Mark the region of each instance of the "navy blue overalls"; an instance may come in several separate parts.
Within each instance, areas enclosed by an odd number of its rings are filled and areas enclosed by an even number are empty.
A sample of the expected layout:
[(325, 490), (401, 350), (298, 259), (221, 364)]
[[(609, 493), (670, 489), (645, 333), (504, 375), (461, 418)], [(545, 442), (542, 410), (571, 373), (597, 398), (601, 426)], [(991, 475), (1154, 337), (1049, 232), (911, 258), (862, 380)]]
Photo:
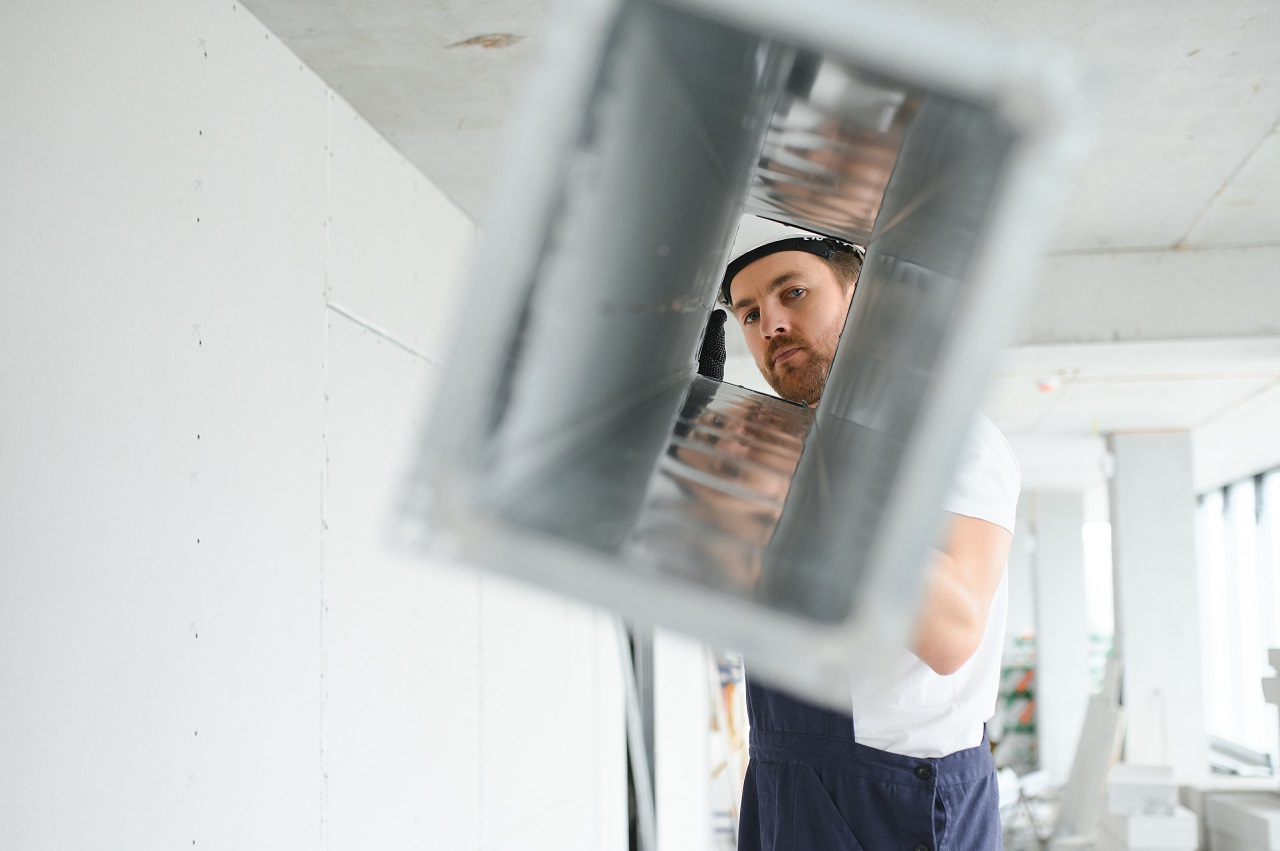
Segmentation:
[(936, 760), (897, 755), (855, 743), (852, 719), (747, 680), (747, 701), (750, 730), (750, 759), (741, 803), (738, 851), (988, 851), (1002, 848), (995, 767), (985, 732), (981, 745)]

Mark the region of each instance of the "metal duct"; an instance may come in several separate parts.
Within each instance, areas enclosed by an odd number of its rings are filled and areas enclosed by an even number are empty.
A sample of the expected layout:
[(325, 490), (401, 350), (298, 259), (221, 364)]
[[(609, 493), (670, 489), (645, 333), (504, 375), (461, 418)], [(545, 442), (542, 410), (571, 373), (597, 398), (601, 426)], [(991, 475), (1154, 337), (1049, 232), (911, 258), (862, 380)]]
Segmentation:
[[(769, 1), (601, 2), (574, 3), (553, 20), (548, 63), (529, 94), (432, 423), (404, 495), (402, 537), (435, 554), (450, 553), (649, 623), (672, 627), (751, 654), (753, 668), (813, 698), (841, 706), (852, 674), (900, 643), (911, 620), (928, 548), (941, 528), (941, 501), (992, 358), (1010, 332), (1068, 160), (1067, 89), (1043, 57), (858, 8), (844, 0)], [(739, 216), (746, 210), (867, 245), (867, 259), (821, 406), (815, 410), (694, 375), (695, 356)]]

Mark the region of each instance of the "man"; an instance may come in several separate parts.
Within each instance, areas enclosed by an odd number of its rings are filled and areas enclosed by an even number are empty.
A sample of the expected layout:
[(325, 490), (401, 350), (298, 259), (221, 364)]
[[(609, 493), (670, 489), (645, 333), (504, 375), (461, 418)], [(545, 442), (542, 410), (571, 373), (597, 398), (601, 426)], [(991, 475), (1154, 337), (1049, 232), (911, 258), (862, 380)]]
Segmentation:
[[(827, 849), (974, 851), (1001, 847), (996, 778), (984, 723), (994, 713), (1006, 609), (1005, 570), (1019, 485), (1017, 466), (1008, 444), (988, 420), (978, 417), (946, 503), (950, 526), (933, 562), (911, 642), (884, 681), (860, 685), (851, 696), (851, 715), (838, 714), (750, 681), (751, 761), (744, 789), (739, 831), (739, 851)], [(737, 321), (760, 373), (783, 398), (813, 406), (819, 403), (861, 269), (861, 252), (849, 244), (746, 216), (720, 290), (723, 302)]]

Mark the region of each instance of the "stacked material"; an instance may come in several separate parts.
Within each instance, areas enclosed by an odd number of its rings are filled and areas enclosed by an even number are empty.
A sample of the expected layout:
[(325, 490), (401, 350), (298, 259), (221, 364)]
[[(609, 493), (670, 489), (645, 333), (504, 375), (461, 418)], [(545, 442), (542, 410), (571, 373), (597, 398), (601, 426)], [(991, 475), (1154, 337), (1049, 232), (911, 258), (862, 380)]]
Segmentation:
[(1206, 805), (1206, 820), (1209, 833), (1211, 851), (1272, 851), (1280, 848), (1280, 794), (1273, 792), (1253, 792), (1249, 793), (1222, 793), (1209, 795)]
[[(1268, 704), (1280, 704), (1280, 677), (1262, 677), (1262, 695), (1266, 700)], [(1269, 648), (1267, 652), (1267, 663), (1276, 669), (1276, 673), (1280, 673), (1280, 648)]]
[(1207, 776), (1192, 784), (1179, 786), (1179, 802), (1197, 814), (1200, 824), (1200, 846), (1207, 851), (1217, 851), (1225, 840), (1219, 840), (1219, 845), (1214, 845), (1208, 818), (1208, 804), (1211, 799), (1218, 797), (1261, 792), (1276, 794), (1277, 786), (1275, 778), (1241, 777), (1222, 775)]
[(1104, 816), (1100, 822), (1096, 851), (1122, 851), (1126, 849), (1147, 849), (1163, 851), (1195, 851), (1199, 848), (1198, 835), (1198, 822), (1194, 813), (1178, 806), (1172, 813), (1165, 815), (1132, 814)]
[[(1264, 696), (1266, 701), (1273, 704), (1280, 704), (1280, 676), (1262, 678), (1262, 685)], [(1270, 648), (1267, 653), (1270, 666), (1280, 675), (1280, 648)]]
[(1125, 815), (1133, 813), (1146, 813), (1163, 814), (1173, 812), (1177, 804), (1177, 786), (1174, 780), (1172, 767), (1128, 764), (1118, 764), (1113, 767), (1108, 776), (1107, 795), (1107, 812), (1114, 815)]
[(1141, 849), (1145, 851), (1196, 851), (1199, 845), (1199, 829), (1197, 815), (1177, 803), (1177, 788), (1171, 767), (1121, 764), (1114, 767), (1109, 775), (1106, 804), (1107, 812), (1099, 821), (1096, 847), (1097, 851), (1124, 851), (1128, 849)]
[[(1280, 848), (1280, 795), (1273, 789), (1269, 791), (1207, 794), (1204, 803), (1205, 825), (1212, 851), (1269, 851)], [(1280, 677), (1269, 677), (1261, 679), (1265, 698), (1269, 703), (1280, 704)], [(1269, 664), (1280, 673), (1280, 648), (1271, 648), (1268, 652)]]

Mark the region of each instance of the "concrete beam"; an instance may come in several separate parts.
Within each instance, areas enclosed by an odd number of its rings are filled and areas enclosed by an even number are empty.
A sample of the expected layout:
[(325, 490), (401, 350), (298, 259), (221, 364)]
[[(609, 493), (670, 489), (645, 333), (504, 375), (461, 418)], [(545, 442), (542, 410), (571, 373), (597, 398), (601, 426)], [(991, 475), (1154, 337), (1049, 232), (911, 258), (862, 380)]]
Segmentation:
[(1006, 435), (1021, 467), (1023, 492), (1064, 491), (1084, 493), (1104, 486), (1111, 471), (1111, 459), (1107, 451), (1104, 438), (1090, 435), (1031, 434), (1027, 435)]
[(1280, 376), (1248, 403), (1227, 412), (1193, 434), (1195, 486), (1197, 492), (1203, 492), (1268, 469), (1280, 467), (1280, 442), (1274, 438), (1280, 431)]
[(1276, 270), (1280, 268), (1280, 243), (1268, 246), (1195, 250), (1168, 250), (1099, 254), (1060, 255), (1046, 259), (1041, 284), (1016, 338), (1019, 345), (1185, 340), (1207, 338), (1263, 337), (1280, 335), (1280, 287), (1276, 287)]

